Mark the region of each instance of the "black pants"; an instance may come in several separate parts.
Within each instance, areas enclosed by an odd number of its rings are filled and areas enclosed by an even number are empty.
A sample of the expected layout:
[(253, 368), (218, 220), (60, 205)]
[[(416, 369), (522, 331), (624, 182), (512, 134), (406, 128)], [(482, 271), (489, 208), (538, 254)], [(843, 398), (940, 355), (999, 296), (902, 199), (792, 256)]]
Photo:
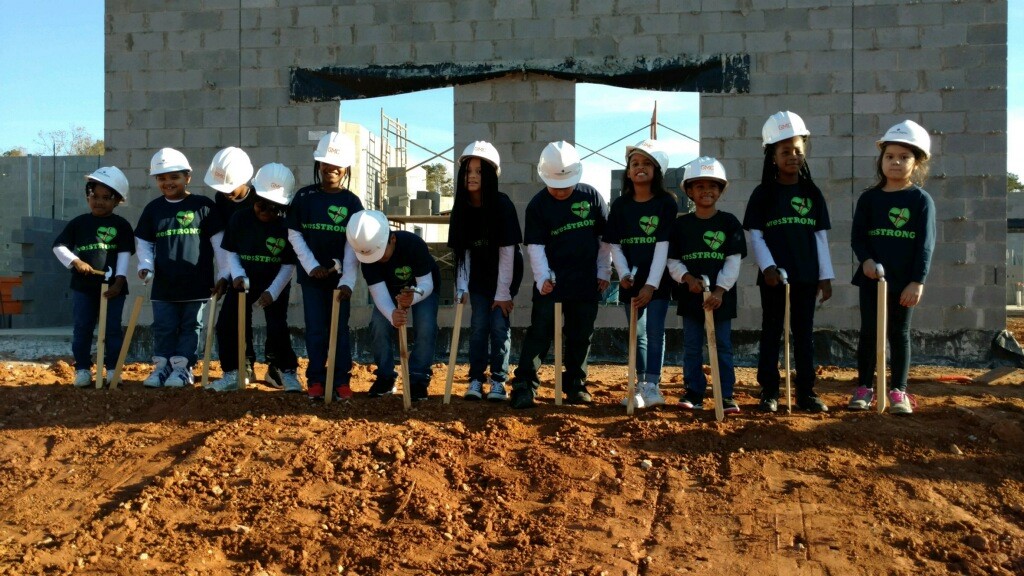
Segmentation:
[[(266, 322), (266, 330), (265, 355), (267, 363), (281, 370), (295, 370), (298, 366), (297, 357), (292, 347), (287, 322), (287, 316), (290, 287), (288, 284), (275, 301), (263, 309)], [(245, 293), (229, 288), (222, 299), (221, 309), (216, 326), (216, 332), (219, 356), (222, 369), (226, 372), (238, 369), (237, 332), (239, 294)], [(246, 356), (249, 363), (254, 363), (256, 359), (252, 334), (252, 306), (259, 298), (262, 293), (253, 290), (246, 296)]]
[[(565, 352), (563, 356), (563, 390), (568, 391), (577, 390), (585, 386), (587, 376), (589, 352), (598, 308), (597, 301), (568, 301), (562, 303), (564, 320), (563, 325), (564, 344)], [(534, 298), (531, 314), (531, 322), (523, 342), (519, 362), (514, 374), (513, 386), (531, 386), (536, 390), (539, 386), (538, 371), (550, 349), (554, 335), (554, 299), (549, 297)]]
[[(795, 384), (797, 396), (807, 396), (813, 392), (816, 376), (813, 355), (813, 320), (818, 287), (816, 283), (791, 283), (790, 287), (791, 325), (791, 339), (794, 350), (793, 356), (796, 372)], [(779, 362), (785, 310), (785, 287), (780, 283), (776, 287), (760, 286), (761, 303), (763, 312), (759, 349), (757, 379), (762, 389), (762, 397), (778, 397), (780, 382)]]
[[(913, 309), (902, 306), (899, 302), (900, 292), (889, 291), (887, 295), (887, 329), (886, 334), (891, 355), (891, 376), (890, 389), (906, 390), (910, 361), (910, 327)], [(859, 287), (859, 293), (861, 324), (857, 353), (859, 385), (871, 388), (873, 384), (876, 366), (877, 294), (877, 282), (865, 280), (865, 286)]]

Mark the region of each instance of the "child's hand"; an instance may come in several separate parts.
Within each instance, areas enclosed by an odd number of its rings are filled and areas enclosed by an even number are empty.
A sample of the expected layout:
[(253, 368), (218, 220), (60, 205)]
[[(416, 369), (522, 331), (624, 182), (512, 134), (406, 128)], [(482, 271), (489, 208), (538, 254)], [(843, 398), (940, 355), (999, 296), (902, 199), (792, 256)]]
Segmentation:
[(868, 278), (874, 280), (878, 279), (875, 260), (871, 259), (866, 259), (862, 264), (862, 273)]
[(597, 291), (602, 293), (609, 287), (610, 281), (599, 278), (597, 280)]
[(764, 270), (763, 273), (764, 280), (766, 285), (770, 287), (774, 287), (778, 285), (781, 281), (781, 277), (776, 266), (772, 265)]
[(686, 283), (690, 292), (697, 294), (702, 293), (704, 289), (703, 283), (700, 279), (695, 276), (691, 274), (687, 273), (683, 277), (684, 282)]
[(830, 299), (832, 295), (832, 286), (830, 280), (820, 280), (818, 284), (818, 291), (821, 297), (819, 301), (819, 305)]
[(256, 306), (261, 309), (265, 308), (273, 303), (273, 297), (268, 291), (264, 291), (259, 298), (255, 303)]
[(704, 301), (703, 306), (705, 310), (715, 310), (721, 307), (725, 291), (723, 288), (716, 286), (708, 298)]
[(323, 279), (329, 276), (330, 271), (326, 268), (322, 266), (316, 266), (311, 272), (310, 270), (309, 276), (315, 279)]
[(413, 295), (414, 293), (410, 290), (402, 290), (396, 297), (396, 301), (399, 307), (406, 309), (412, 307)]
[(126, 281), (125, 276), (117, 276), (111, 284), (109, 288), (104, 292), (103, 296), (108, 299), (115, 298), (122, 294)]
[(494, 300), (492, 301), (491, 310), (496, 308), (500, 308), (503, 314), (503, 316), (507, 318), (515, 306), (513, 300), (503, 301)]
[(620, 279), (619, 283), (621, 288), (624, 290), (630, 290), (633, 285), (633, 279), (630, 277), (625, 277)]
[(397, 328), (405, 325), (407, 321), (407, 309), (400, 307), (393, 310), (391, 322), (393, 326)]
[[(245, 289), (245, 283), (246, 277), (238, 277), (233, 279), (232, 286), (235, 290), (242, 291)], [(218, 282), (218, 286), (221, 284)], [(225, 282), (226, 285), (226, 279)]]
[(549, 280), (545, 280), (541, 286), (540, 285), (539, 291), (541, 295), (546, 295), (551, 293), (554, 289), (554, 284)]
[(75, 272), (81, 274), (91, 274), (94, 270), (89, 264), (85, 262), (80, 259), (77, 259), (72, 262), (72, 267)]
[(228, 286), (228, 282), (227, 278), (219, 278), (214, 287), (211, 291), (211, 296), (218, 297), (223, 296), (226, 291)]
[(148, 269), (140, 269), (137, 274), (139, 279), (145, 282), (145, 281), (150, 274), (152, 274), (152, 271)]
[(638, 309), (642, 308), (648, 304), (652, 299), (655, 288), (649, 284), (645, 284), (639, 291), (637, 296), (631, 299), (632, 306)]
[(352, 289), (349, 287), (344, 285), (337, 288), (338, 294), (337, 301), (340, 302), (350, 300), (352, 295)]
[(915, 306), (919, 303), (923, 293), (923, 284), (916, 282), (911, 282), (905, 287), (900, 296), (899, 303), (903, 306), (908, 308)]

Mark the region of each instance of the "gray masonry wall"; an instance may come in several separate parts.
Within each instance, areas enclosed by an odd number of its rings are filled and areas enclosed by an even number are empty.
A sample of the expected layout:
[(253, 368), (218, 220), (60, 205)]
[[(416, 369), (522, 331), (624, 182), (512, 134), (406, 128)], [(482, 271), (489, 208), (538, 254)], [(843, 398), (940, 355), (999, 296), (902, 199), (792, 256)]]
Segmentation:
[[(891, 125), (907, 117), (924, 125), (933, 135), (932, 177), (926, 186), (937, 204), (938, 241), (932, 271), (913, 325), (922, 332), (974, 331), (990, 335), (1004, 326), (1006, 222), (1006, 0), (919, 1), (871, 0), (585, 0), (320, 1), (308, 0), (106, 0), (106, 162), (125, 168), (138, 197), (158, 194), (146, 174), (149, 157), (161, 146), (178, 147), (189, 156), (199, 178), (215, 150), (228, 145), (242, 145), (257, 163), (283, 161), (304, 179), (310, 171), (308, 131), (335, 126), (337, 102), (297, 103), (289, 101), (290, 68), (522, 62), (525, 68), (573, 59), (596, 66), (608, 60), (746, 53), (749, 59), (749, 92), (701, 95), (701, 153), (720, 157), (732, 180), (721, 207), (740, 215), (762, 171), (760, 128), (771, 112), (789, 109), (801, 114), (810, 127), (809, 163), (815, 180), (825, 193), (832, 216), (831, 246), (836, 275), (834, 298), (818, 310), (816, 324), (825, 330), (857, 327), (857, 296), (849, 282), (855, 265), (848, 241), (853, 207), (861, 190), (872, 183), (876, 139)], [(502, 187), (522, 210), (541, 185), (534, 168), (542, 146), (550, 140), (574, 140), (574, 82), (531, 73), (514, 73), (503, 78), (455, 87), (455, 148), (475, 139), (491, 140), (502, 154)], [(761, 317), (752, 258), (741, 275), (739, 330), (757, 329)], [(609, 308), (599, 318), (602, 326), (622, 326), (622, 311)], [(516, 325), (528, 322), (528, 289), (517, 301)]]

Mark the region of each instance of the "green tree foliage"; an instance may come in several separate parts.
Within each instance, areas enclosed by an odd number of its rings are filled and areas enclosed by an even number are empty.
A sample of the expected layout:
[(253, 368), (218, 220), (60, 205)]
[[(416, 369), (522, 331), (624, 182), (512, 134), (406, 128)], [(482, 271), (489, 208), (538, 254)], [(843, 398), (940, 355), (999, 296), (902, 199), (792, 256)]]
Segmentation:
[(61, 156), (72, 155), (95, 156), (104, 154), (105, 150), (104, 142), (100, 140), (94, 140), (85, 128), (80, 126), (73, 126), (66, 130), (39, 131), (36, 142), (39, 155), (54, 155)]
[(26, 155), (26, 149), (22, 147), (16, 147), (6, 151), (1, 155), (4, 157), (22, 157)]
[(1017, 174), (1011, 173), (1007, 173), (1007, 193), (1019, 193), (1024, 192), (1024, 185), (1020, 180)]
[(452, 196), (454, 193), (453, 179), (447, 167), (444, 163), (425, 164), (423, 167), (426, 172), (426, 180), (427, 190), (431, 192), (440, 192), (442, 196)]

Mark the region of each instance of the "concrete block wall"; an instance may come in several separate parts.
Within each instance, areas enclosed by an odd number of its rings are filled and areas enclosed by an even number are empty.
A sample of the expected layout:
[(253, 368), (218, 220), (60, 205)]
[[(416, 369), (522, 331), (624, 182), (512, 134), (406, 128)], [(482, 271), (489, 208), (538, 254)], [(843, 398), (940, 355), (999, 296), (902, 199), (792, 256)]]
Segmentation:
[[(721, 158), (733, 180), (722, 207), (740, 215), (761, 171), (760, 127), (771, 112), (789, 109), (803, 115), (812, 133), (808, 159), (816, 181), (825, 193), (832, 215), (832, 253), (837, 275), (833, 300), (819, 310), (817, 324), (828, 329), (856, 328), (856, 294), (848, 283), (855, 265), (848, 246), (850, 217), (859, 192), (873, 181), (874, 141), (892, 124), (911, 117), (933, 133), (932, 177), (926, 187), (936, 200), (939, 242), (924, 301), (915, 317), (915, 328), (926, 331), (996, 331), (1004, 326), (1006, 59), (1007, 0), (940, 1), (850, 0), (799, 1), (549, 2), (541, 0), (353, 1), (326, 3), (313, 0), (192, 0), (172, 4), (123, 0), (106, 0), (106, 140), (110, 162), (127, 168), (131, 181), (147, 182), (147, 194), (157, 193), (144, 174), (150, 156), (159, 146), (181, 146), (201, 176), (214, 150), (232, 144), (244, 146), (256, 162), (281, 161), (301, 175), (309, 173), (307, 131), (336, 125), (336, 102), (290, 102), (290, 67), (498, 63), (548, 64), (573, 59), (594, 64), (616, 59), (746, 53), (750, 58), (750, 92), (701, 95), (701, 152)], [(521, 211), (542, 186), (533, 167), (545, 142), (574, 138), (574, 81), (518, 72), (505, 77), (455, 88), (455, 148), (477, 139), (491, 140), (503, 155), (502, 186)], [(758, 328), (760, 315), (752, 264), (746, 264), (741, 278), (739, 330)], [(601, 317), (603, 326), (621, 326), (620, 310)], [(529, 314), (516, 314), (516, 324), (526, 323)], [(528, 307), (528, 289), (517, 304)]]

